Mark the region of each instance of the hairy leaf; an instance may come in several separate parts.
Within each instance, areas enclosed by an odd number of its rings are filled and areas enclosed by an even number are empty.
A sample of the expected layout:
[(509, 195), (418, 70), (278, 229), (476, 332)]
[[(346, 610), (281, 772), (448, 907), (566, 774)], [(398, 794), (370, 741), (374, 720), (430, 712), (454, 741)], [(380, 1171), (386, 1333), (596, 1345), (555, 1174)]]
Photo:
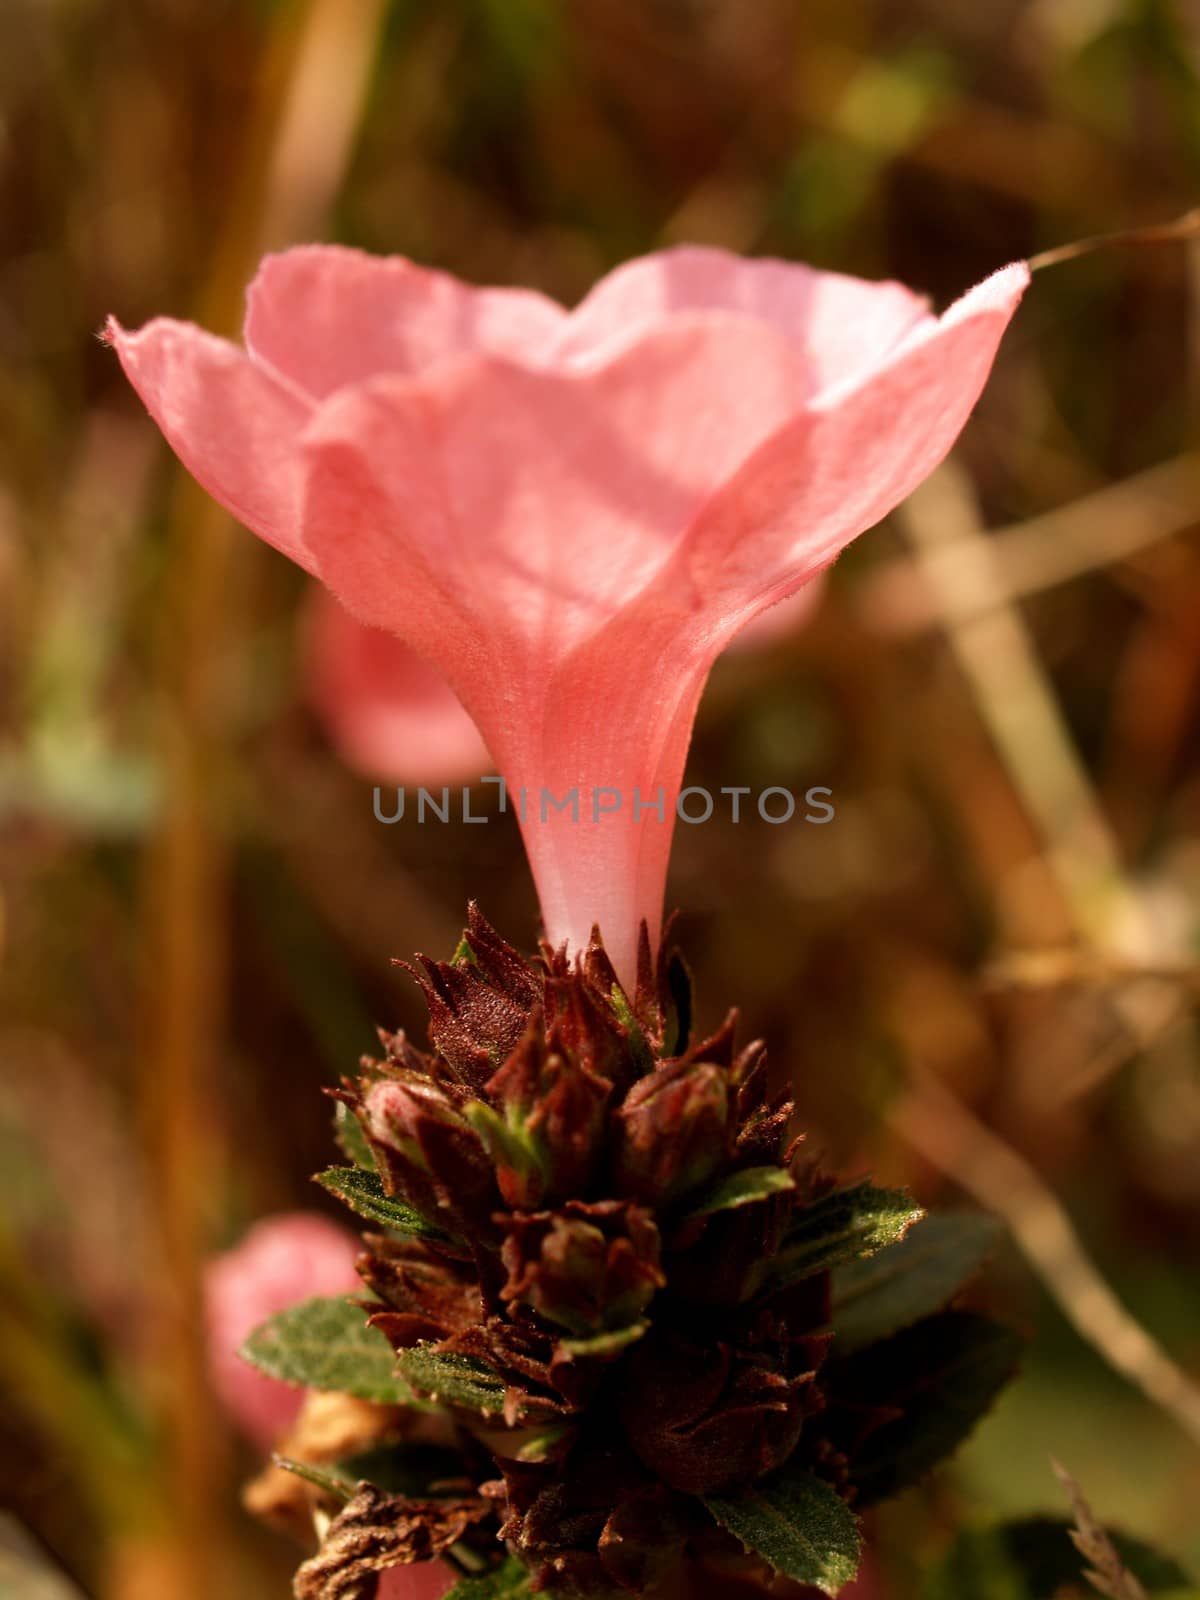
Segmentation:
[(387, 1195), (378, 1174), (355, 1167), (333, 1167), (317, 1175), (315, 1181), (337, 1196), (355, 1212), (398, 1233), (435, 1244), (447, 1241), (447, 1234), (427, 1221), (417, 1210), (400, 1199)]
[(357, 1117), (344, 1102), (338, 1100), (336, 1104), (334, 1133), (336, 1142), (343, 1153), (356, 1167), (374, 1172), (376, 1164), (373, 1153)]
[(840, 1350), (851, 1350), (887, 1337), (943, 1308), (980, 1268), (1003, 1232), (997, 1220), (983, 1213), (965, 1212), (928, 1215), (899, 1240), (868, 1259), (841, 1264), (833, 1274), (833, 1326)]
[(270, 1376), (295, 1385), (340, 1392), (381, 1404), (405, 1404), (411, 1397), (407, 1384), (397, 1375), (395, 1355), (383, 1335), (367, 1326), (365, 1310), (348, 1297), (312, 1298), (276, 1315), (252, 1333), (240, 1350), (242, 1357)]
[(1146, 1591), (1140, 1581), (1123, 1562), (1106, 1530), (1100, 1526), (1079, 1485), (1059, 1462), (1051, 1458), (1054, 1472), (1069, 1495), (1074, 1516), (1074, 1525), (1070, 1533), (1070, 1539), (1085, 1561), (1084, 1575), (1095, 1590), (1109, 1600), (1146, 1600)]
[(714, 1185), (687, 1211), (682, 1220), (693, 1221), (718, 1212), (736, 1208), (767, 1197), (772, 1194), (794, 1189), (794, 1180), (781, 1167), (761, 1166), (745, 1169), (727, 1176)]
[(836, 1391), (854, 1395), (857, 1405), (899, 1410), (900, 1416), (874, 1430), (854, 1451), (851, 1472), (863, 1505), (874, 1503), (918, 1481), (960, 1446), (1014, 1372), (1022, 1345), (1017, 1333), (983, 1316), (953, 1311), (923, 1320), (890, 1339), (871, 1346), (837, 1364)]
[(784, 1472), (731, 1498), (705, 1496), (705, 1505), (716, 1520), (737, 1537), (747, 1549), (764, 1558), (776, 1572), (815, 1587), (832, 1596), (857, 1573), (861, 1544), (856, 1518), (848, 1506), (830, 1485), (810, 1474)]
[(865, 1181), (848, 1188), (836, 1190), (798, 1211), (793, 1220), (782, 1248), (772, 1268), (771, 1279), (775, 1284), (788, 1284), (843, 1262), (869, 1256), (901, 1239), (910, 1227), (925, 1214), (906, 1192), (879, 1188)]
[(465, 1355), (439, 1352), (432, 1343), (424, 1343), (401, 1351), (398, 1358), (400, 1371), (417, 1392), (436, 1402), (479, 1412), (486, 1417), (502, 1412), (506, 1392), (503, 1380), (481, 1363)]
[(628, 1033), (630, 1049), (636, 1062), (640, 1073), (645, 1074), (653, 1070), (656, 1061), (644, 1032), (627, 998), (619, 985), (614, 984), (610, 992), (610, 1001), (618, 1020)]
[(335, 1468), (328, 1468), (297, 1460), (276, 1453), (271, 1457), (276, 1466), (309, 1483), (340, 1503), (345, 1504), (352, 1496), (352, 1484)]
[[(448, 1493), (461, 1494), (468, 1485), (463, 1476), (463, 1458), (458, 1451), (433, 1445), (404, 1441), (389, 1445), (380, 1445), (322, 1466), (319, 1470), (329, 1481), (329, 1492), (340, 1492), (344, 1498), (363, 1481), (391, 1494), (428, 1498)], [(280, 1460), (280, 1464), (305, 1475), (300, 1464)]]
[(650, 1322), (644, 1319), (621, 1329), (605, 1331), (577, 1339), (565, 1338), (559, 1341), (558, 1349), (564, 1354), (574, 1358), (587, 1358), (616, 1356), (643, 1337), (650, 1327)]

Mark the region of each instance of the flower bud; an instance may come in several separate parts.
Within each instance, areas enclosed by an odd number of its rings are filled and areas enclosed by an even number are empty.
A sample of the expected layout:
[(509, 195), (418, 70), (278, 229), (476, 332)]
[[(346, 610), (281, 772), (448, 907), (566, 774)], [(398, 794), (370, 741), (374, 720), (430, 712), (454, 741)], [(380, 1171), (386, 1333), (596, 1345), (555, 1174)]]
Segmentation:
[(444, 1224), (448, 1219), (462, 1226), (473, 1226), (489, 1218), (497, 1202), (493, 1166), (476, 1133), (437, 1084), (406, 1073), (377, 1081), (367, 1090), (362, 1107), (363, 1123), (387, 1183), (432, 1222)]
[(614, 1178), (618, 1193), (661, 1206), (675, 1202), (705, 1184), (728, 1159), (729, 1098), (725, 1070), (712, 1062), (680, 1060), (663, 1067), (634, 1085), (616, 1116)]
[(603, 1147), (606, 1113), (613, 1085), (545, 1038), (539, 1020), (487, 1085), (487, 1093), (498, 1109), (480, 1102), (469, 1103), (464, 1112), (496, 1163), (498, 1185), (508, 1206), (529, 1210), (588, 1190)]
[(546, 984), (547, 1033), (554, 1046), (594, 1074), (607, 1080), (622, 1095), (641, 1074), (636, 1044), (613, 1004), (610, 990), (602, 990), (591, 983), (561, 978), (550, 978)]
[(501, 1293), (506, 1302), (521, 1301), (549, 1320), (579, 1336), (626, 1327), (638, 1319), (665, 1280), (660, 1268), (660, 1235), (648, 1211), (621, 1201), (586, 1202), (570, 1201), (561, 1210), (508, 1217), (501, 1259), (510, 1276)]

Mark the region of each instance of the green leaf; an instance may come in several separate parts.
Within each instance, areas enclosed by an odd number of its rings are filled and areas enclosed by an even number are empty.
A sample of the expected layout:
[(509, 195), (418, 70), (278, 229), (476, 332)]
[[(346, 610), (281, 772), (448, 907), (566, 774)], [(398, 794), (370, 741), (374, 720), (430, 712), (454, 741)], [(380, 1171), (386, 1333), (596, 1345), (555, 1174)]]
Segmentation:
[(476, 1411), (486, 1417), (498, 1414), (503, 1410), (506, 1388), (502, 1379), (480, 1362), (460, 1354), (439, 1352), (433, 1343), (423, 1343), (402, 1351), (399, 1356), (399, 1369), (415, 1391), (438, 1403)]
[(382, 1404), (404, 1404), (412, 1398), (407, 1385), (396, 1373), (396, 1358), (384, 1335), (368, 1326), (363, 1308), (347, 1297), (313, 1298), (276, 1315), (250, 1335), (239, 1354), (270, 1376), (300, 1386), (340, 1392)]
[(785, 1472), (730, 1499), (713, 1495), (704, 1499), (709, 1512), (749, 1550), (767, 1560), (775, 1571), (833, 1596), (857, 1574), (861, 1543), (855, 1515), (831, 1486), (811, 1474)]
[(437, 1498), (437, 1494), (433, 1486), (463, 1478), (463, 1458), (459, 1452), (448, 1448), (406, 1441), (390, 1445), (378, 1446), (325, 1465), (324, 1470), (341, 1488), (352, 1491), (363, 1480), (387, 1493), (415, 1499)]
[(446, 1234), (426, 1220), (419, 1212), (402, 1200), (387, 1195), (378, 1174), (356, 1167), (333, 1167), (315, 1176), (315, 1181), (337, 1196), (356, 1213), (396, 1232), (434, 1244), (449, 1242)]
[(957, 1449), (991, 1405), (1016, 1368), (1022, 1344), (1018, 1334), (988, 1318), (954, 1310), (927, 1319), (830, 1367), (830, 1386), (834, 1393), (852, 1394), (858, 1406), (896, 1407), (902, 1415), (872, 1432), (853, 1455), (850, 1470), (863, 1506), (881, 1500), (916, 1482)]
[(603, 1357), (616, 1355), (638, 1340), (649, 1330), (650, 1322), (644, 1319), (620, 1329), (603, 1331), (593, 1335), (576, 1339), (561, 1339), (557, 1348), (573, 1358)]
[(357, 1117), (343, 1101), (337, 1101), (335, 1113), (335, 1140), (345, 1156), (358, 1168), (373, 1172), (376, 1166), (374, 1155)]
[(774, 1166), (760, 1166), (733, 1173), (717, 1183), (683, 1216), (682, 1221), (687, 1222), (697, 1220), (717, 1212), (736, 1208), (780, 1192), (795, 1189), (794, 1181), (784, 1169)]
[(446, 1596), (444, 1600), (516, 1600), (531, 1593), (529, 1572), (516, 1558), (508, 1557), (501, 1566), (488, 1573), (462, 1578)]
[[(1094, 1593), (1083, 1582), (1084, 1561), (1070, 1540), (1071, 1523), (1065, 1518), (1033, 1517), (988, 1529), (963, 1532), (940, 1563), (927, 1575), (919, 1600), (1042, 1600), (1070, 1586), (1081, 1594)], [(1163, 1600), (1186, 1600), (1200, 1591), (1186, 1588), (1191, 1579), (1176, 1563), (1138, 1540), (1108, 1530), (1120, 1558), (1150, 1593), (1163, 1596)]]
[(924, 1214), (906, 1192), (879, 1188), (865, 1181), (848, 1188), (834, 1191), (800, 1210), (794, 1217), (783, 1246), (770, 1269), (770, 1281), (777, 1286), (784, 1286), (845, 1261), (868, 1256), (899, 1240)]
[(618, 1020), (628, 1032), (631, 1051), (640, 1072), (647, 1075), (654, 1068), (654, 1056), (643, 1030), (623, 990), (616, 984), (611, 988), (610, 1001)]
[(1004, 1231), (996, 1219), (977, 1211), (928, 1215), (901, 1239), (868, 1259), (842, 1264), (833, 1274), (833, 1326), (840, 1350), (851, 1350), (887, 1337), (939, 1310), (977, 1273)]
[(488, 1155), (497, 1167), (508, 1167), (523, 1180), (546, 1177), (546, 1161), (536, 1142), (522, 1128), (514, 1127), (489, 1105), (481, 1101), (470, 1101), (462, 1109), (463, 1115), (479, 1137)]
[(561, 1441), (570, 1431), (570, 1424), (560, 1422), (532, 1432), (526, 1437), (511, 1457), (515, 1460), (528, 1463), (539, 1463), (549, 1459)]

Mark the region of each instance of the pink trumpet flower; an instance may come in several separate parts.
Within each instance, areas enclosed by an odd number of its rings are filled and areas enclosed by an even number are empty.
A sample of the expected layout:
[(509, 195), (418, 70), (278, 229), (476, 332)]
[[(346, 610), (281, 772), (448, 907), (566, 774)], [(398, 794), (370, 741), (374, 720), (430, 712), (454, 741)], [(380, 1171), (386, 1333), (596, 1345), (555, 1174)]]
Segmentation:
[(674, 810), (697, 703), (714, 658), (758, 613), (809, 583), (858, 534), (881, 519), (942, 460), (966, 422), (1029, 277), (1024, 263), (1004, 267), (937, 317), (908, 289), (705, 248), (681, 248), (629, 262), (602, 280), (573, 312), (530, 290), (471, 288), (438, 271), (317, 245), (266, 258), (250, 291), (244, 349), (172, 320), (156, 319), (134, 334), (111, 322), (108, 332), (128, 375), (181, 460), (214, 496), (254, 531), (316, 576), (361, 620), (393, 632), (441, 670), (480, 730), (513, 797), (528, 792), (522, 824), (549, 939), (578, 949), (598, 922), (619, 975), (631, 979), (640, 921), (659, 931)]

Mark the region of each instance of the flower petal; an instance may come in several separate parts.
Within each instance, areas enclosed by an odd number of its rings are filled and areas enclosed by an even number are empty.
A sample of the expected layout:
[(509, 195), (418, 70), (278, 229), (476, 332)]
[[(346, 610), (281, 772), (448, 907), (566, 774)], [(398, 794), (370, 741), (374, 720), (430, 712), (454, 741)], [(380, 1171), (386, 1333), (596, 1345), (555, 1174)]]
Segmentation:
[(393, 634), (362, 624), (322, 587), (313, 587), (307, 616), (306, 667), (310, 698), (334, 744), (350, 766), (376, 779), (399, 784), (477, 778), (491, 770), (491, 761), (481, 735), (442, 675)]
[(1028, 267), (1018, 263), (1002, 269), (964, 295), (939, 320), (918, 326), (877, 370), (829, 390), (810, 408), (782, 427), (735, 476), (719, 488), (676, 555), (669, 578), (691, 585), (724, 628), (754, 614), (799, 587), (831, 562), (857, 535), (880, 520), (941, 462), (960, 433), (986, 381), (1000, 341), (1028, 283)]
[(547, 349), (567, 316), (563, 308), (541, 294), (525, 289), (469, 287), (446, 273), (420, 267), (402, 257), (376, 258), (357, 250), (335, 246), (303, 246), (265, 258), (248, 292), (245, 340), (250, 352), (317, 399), (347, 385), (386, 373), (414, 374), (464, 352), (479, 350), (537, 364), (539, 351)]
[(811, 619), (819, 607), (825, 588), (824, 580), (818, 576), (782, 601), (762, 610), (733, 638), (732, 645), (736, 650), (765, 648), (799, 633)]
[[(444, 636), (453, 616), (473, 641), (508, 639), (513, 659), (544, 671), (642, 591), (692, 523), (715, 484), (732, 475), (797, 409), (801, 378), (796, 358), (776, 333), (758, 322), (713, 312), (657, 326), (603, 368), (556, 373), (532, 371), (495, 358), (468, 358), (412, 381), (382, 379), (342, 392), (324, 405), (305, 437), (312, 466), (304, 515), (309, 561), (355, 614), (441, 656), (455, 648)], [(469, 707), (458, 675), (447, 673)]]
[[(617, 971), (630, 972), (633, 931), (644, 917), (655, 935), (660, 919), (674, 816), (695, 712), (711, 663), (745, 622), (814, 578), (859, 533), (885, 515), (945, 457), (979, 395), (1001, 338), (1028, 281), (1027, 268), (1018, 263), (971, 290), (936, 323), (920, 327), (879, 371), (854, 386), (843, 386), (786, 424), (716, 495), (647, 589), (575, 649), (555, 674), (544, 715), (543, 782), (598, 781), (624, 790), (624, 808), (596, 825), (587, 815), (573, 828), (561, 817), (525, 833), (550, 937), (578, 946), (599, 919)], [(667, 804), (664, 822), (647, 810), (638, 818), (630, 805), (635, 785), (646, 800), (663, 787)]]
[(270, 373), (255, 365), (240, 348), (186, 323), (160, 317), (132, 334), (111, 319), (107, 332), (128, 377), (180, 460), (208, 492), (240, 521), (273, 546), (304, 566), (307, 561), (298, 537), (300, 489), (298, 437), (312, 415), (312, 405)]
[(776, 259), (748, 259), (711, 247), (684, 246), (627, 262), (600, 281), (574, 311), (558, 338), (555, 359), (566, 362), (594, 357), (639, 337), (647, 326), (684, 313), (706, 310), (738, 312), (769, 324), (789, 340), (804, 360), (807, 397), (879, 363), (917, 325), (930, 319), (928, 301), (897, 282), (871, 282)]

